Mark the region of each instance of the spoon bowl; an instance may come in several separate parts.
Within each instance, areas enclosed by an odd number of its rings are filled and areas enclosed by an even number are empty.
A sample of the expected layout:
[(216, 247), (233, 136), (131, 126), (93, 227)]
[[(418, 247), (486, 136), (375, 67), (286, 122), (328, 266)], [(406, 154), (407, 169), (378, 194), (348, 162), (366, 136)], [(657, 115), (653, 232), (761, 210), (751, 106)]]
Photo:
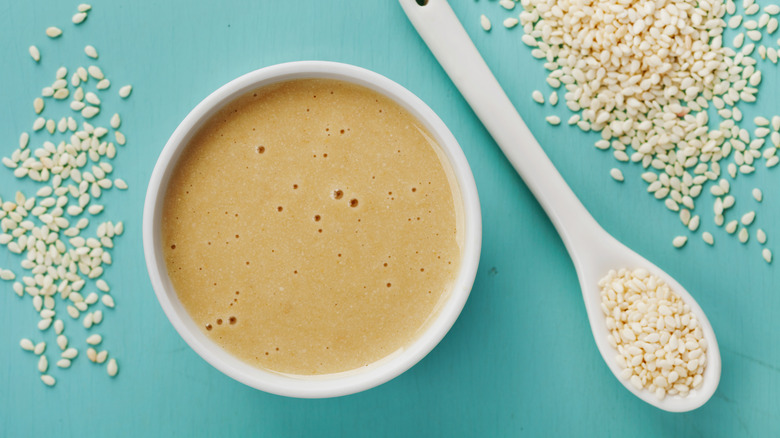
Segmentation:
[[(696, 409), (708, 401), (716, 390), (719, 383), (721, 371), (721, 358), (716, 338), (711, 325), (704, 312), (692, 296), (670, 275), (626, 246), (598, 226), (588, 237), (592, 240), (587, 247), (577, 247), (580, 252), (574, 253), (570, 250), (577, 272), (592, 332), (598, 348), (610, 370), (625, 388), (644, 401), (663, 410), (671, 412), (684, 412)], [(615, 359), (617, 351), (608, 341), (609, 330), (606, 325), (606, 320), (601, 304), (601, 292), (598, 283), (610, 270), (618, 270), (622, 268), (631, 269), (642, 268), (663, 280), (680, 299), (688, 305), (696, 318), (708, 343), (706, 354), (707, 360), (701, 385), (683, 397), (678, 395), (668, 395), (660, 401), (651, 391), (636, 388), (627, 380), (619, 377), (623, 370)]]
[[(415, 28), (455, 85), (544, 209), (559, 233), (575, 265), (592, 331), (601, 355), (615, 376), (627, 389), (642, 400), (661, 409), (672, 412), (684, 412), (698, 408), (710, 398), (718, 386), (721, 372), (721, 360), (716, 338), (711, 326), (703, 311), (690, 294), (671, 276), (615, 239), (599, 225), (582, 204), (546, 155), (491, 72), (446, 0), (400, 0), (401, 5)], [(684, 396), (672, 395), (660, 400), (650, 391), (637, 389), (627, 381), (620, 378), (621, 369), (615, 358), (617, 350), (609, 344), (605, 316), (602, 310), (599, 280), (612, 270), (642, 268), (662, 279), (690, 308), (696, 317), (707, 341), (707, 361), (701, 385)]]

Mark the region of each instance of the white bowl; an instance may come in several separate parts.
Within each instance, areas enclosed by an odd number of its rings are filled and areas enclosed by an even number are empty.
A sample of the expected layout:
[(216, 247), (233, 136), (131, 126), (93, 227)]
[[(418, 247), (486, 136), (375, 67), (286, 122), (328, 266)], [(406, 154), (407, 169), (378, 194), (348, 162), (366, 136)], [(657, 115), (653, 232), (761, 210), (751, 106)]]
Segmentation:
[[(286, 396), (306, 398), (334, 397), (362, 391), (379, 385), (399, 375), (417, 363), (437, 345), (455, 322), (467, 299), (475, 279), (481, 248), (481, 214), (476, 186), (468, 164), (455, 138), (436, 114), (416, 96), (398, 84), (372, 71), (341, 63), (314, 61), (301, 61), (270, 66), (244, 75), (224, 85), (199, 103), (185, 118), (174, 132), (163, 149), (154, 169), (148, 186), (143, 215), (143, 240), (146, 262), (153, 288), (166, 315), (177, 331), (196, 353), (217, 369), (232, 378), (249, 386), (268, 392)], [(327, 78), (345, 81), (364, 86), (389, 97), (416, 117), (433, 136), (442, 149), (452, 168), (461, 194), (464, 211), (465, 236), (460, 268), (454, 287), (422, 334), (408, 346), (385, 358), (366, 367), (341, 373), (312, 376), (291, 376), (261, 369), (248, 364), (229, 354), (206, 336), (188, 314), (179, 300), (168, 276), (162, 251), (161, 218), (166, 188), (178, 158), (198, 129), (220, 108), (251, 90), (278, 82), (304, 78)]]

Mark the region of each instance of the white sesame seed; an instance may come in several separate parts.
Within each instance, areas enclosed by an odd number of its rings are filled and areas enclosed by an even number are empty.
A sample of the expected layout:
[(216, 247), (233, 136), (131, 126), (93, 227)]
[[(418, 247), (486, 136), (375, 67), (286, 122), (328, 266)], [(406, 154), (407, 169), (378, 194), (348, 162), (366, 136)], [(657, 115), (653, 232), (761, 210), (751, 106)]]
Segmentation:
[(96, 88), (96, 89), (100, 90), (104, 90), (109, 88), (110, 86), (110, 82), (109, 80), (104, 78), (97, 83)]
[(46, 35), (51, 38), (56, 38), (62, 35), (62, 30), (56, 27), (50, 27), (46, 29)]
[(86, 340), (87, 344), (92, 345), (97, 345), (101, 343), (102, 339), (101, 335), (97, 334), (94, 334), (89, 336)]
[(756, 215), (754, 210), (746, 213), (741, 217), (741, 223), (746, 226), (748, 226), (753, 223), (754, 220)]
[(688, 225), (689, 230), (693, 231), (697, 230), (700, 224), (700, 215), (696, 215), (691, 218), (691, 219)]
[(118, 371), (118, 366), (116, 360), (113, 358), (108, 361), (107, 368), (107, 372), (110, 377), (114, 377), (117, 375)]
[(118, 178), (114, 180), (114, 185), (117, 189), (122, 190), (126, 190), (128, 187), (125, 181), (119, 178)]
[(72, 22), (75, 24), (79, 24), (83, 22), (87, 17), (87, 14), (83, 12), (75, 13), (72, 17)]
[(61, 368), (65, 369), (70, 367), (71, 365), (71, 360), (64, 358), (60, 359), (59, 359), (56, 364), (59, 368)]
[(705, 232), (702, 233), (702, 237), (703, 241), (709, 245), (713, 245), (714, 243), (714, 239), (711, 233), (705, 231)]
[(48, 386), (53, 386), (56, 384), (56, 380), (51, 376), (46, 374), (42, 374), (41, 377), (42, 382)]
[(532, 98), (536, 103), (543, 104), (545, 102), (543, 94), (538, 90), (534, 90), (532, 93)]
[(506, 18), (503, 22), (504, 27), (509, 28), (507, 29), (512, 28), (516, 26), (519, 22), (519, 20), (515, 18), (511, 17), (510, 18)]
[(40, 342), (35, 345), (33, 351), (35, 355), (40, 355), (44, 353), (46, 348), (46, 342)]
[(747, 242), (749, 238), (749, 234), (747, 229), (745, 228), (741, 228), (738, 234), (738, 240), (743, 244)]
[(544, 119), (551, 125), (556, 126), (560, 124), (561, 122), (560, 118), (559, 117), (554, 115), (549, 115), (551, 116), (548, 116)]
[(66, 349), (61, 355), (62, 358), (68, 359), (72, 360), (78, 356), (78, 350), (75, 350), (77, 349), (71, 347), (71, 348)]
[(26, 338), (22, 338), (20, 341), (20, 345), (23, 350), (28, 351), (32, 351), (36, 348), (35, 347), (31, 340), (30, 340)]
[(765, 234), (764, 230), (759, 228), (756, 232), (756, 237), (758, 242), (762, 245), (766, 243), (767, 239), (766, 232)]
[(752, 191), (752, 195), (757, 202), (761, 202), (763, 198), (763, 196), (762, 191), (758, 188), (754, 188)]
[(40, 52), (38, 48), (34, 45), (31, 45), (28, 50), (30, 55), (35, 62), (39, 62), (41, 58)]
[(131, 94), (132, 90), (132, 86), (130, 85), (126, 85), (122, 87), (121, 87), (119, 91), (119, 95), (122, 99), (126, 98)]
[(110, 308), (114, 308), (115, 305), (113, 297), (110, 295), (103, 295), (101, 299), (102, 303), (107, 307)]
[(762, 256), (767, 263), (771, 263), (772, 261), (772, 252), (768, 248), (764, 248), (762, 251)]
[(38, 363), (38, 367), (37, 367), (39, 372), (44, 373), (48, 370), (48, 360), (45, 355), (40, 355)]
[(99, 107), (91, 106), (86, 106), (81, 110), (81, 114), (84, 118), (89, 119), (93, 118), (95, 116), (100, 112), (100, 108)]
[(620, 182), (624, 181), (624, 177), (622, 173), (619, 169), (615, 168), (610, 169), (610, 174), (613, 179)]
[(672, 243), (675, 248), (680, 248), (684, 246), (687, 242), (688, 239), (687, 236), (678, 236), (674, 238)]
[(90, 45), (86, 45), (88, 46), (85, 46), (84, 51), (86, 55), (87, 56), (91, 58), (96, 59), (98, 58), (98, 54), (97, 51), (94, 46)]
[(110, 126), (115, 129), (119, 128), (121, 121), (120, 117), (118, 113), (115, 113), (112, 117), (110, 121)]
[(558, 95), (556, 91), (553, 91), (550, 95), (548, 99), (549, 103), (553, 106), (557, 105), (558, 101)]
[(83, 3), (81, 4), (79, 4), (78, 9), (79, 12), (86, 12), (90, 10), (91, 10), (91, 5)]
[(483, 30), (487, 32), (491, 30), (491, 23), (487, 16), (484, 15), (484, 14), (480, 16), (480, 24)]
[(90, 347), (90, 348), (87, 349), (87, 355), (88, 359), (92, 362), (96, 362), (97, 358), (97, 353), (95, 349)]
[(87, 69), (87, 71), (91, 77), (92, 77), (98, 80), (102, 80), (104, 77), (104, 75), (102, 71), (99, 67), (94, 65), (90, 65)]

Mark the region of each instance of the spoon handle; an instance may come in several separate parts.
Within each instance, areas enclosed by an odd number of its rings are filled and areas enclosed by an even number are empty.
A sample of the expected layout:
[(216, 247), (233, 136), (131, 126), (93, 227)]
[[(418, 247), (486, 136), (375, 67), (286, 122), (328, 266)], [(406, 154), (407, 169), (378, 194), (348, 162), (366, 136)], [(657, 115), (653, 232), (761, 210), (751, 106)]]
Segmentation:
[(446, 0), (429, 0), (422, 6), (415, 0), (400, 0), (401, 5), (413, 25), (450, 78), (494, 139), (512, 165), (533, 193), (555, 226), (579, 270), (578, 258), (574, 251), (598, 247), (608, 235), (588, 212), (554, 166), (530, 131), (481, 56)]

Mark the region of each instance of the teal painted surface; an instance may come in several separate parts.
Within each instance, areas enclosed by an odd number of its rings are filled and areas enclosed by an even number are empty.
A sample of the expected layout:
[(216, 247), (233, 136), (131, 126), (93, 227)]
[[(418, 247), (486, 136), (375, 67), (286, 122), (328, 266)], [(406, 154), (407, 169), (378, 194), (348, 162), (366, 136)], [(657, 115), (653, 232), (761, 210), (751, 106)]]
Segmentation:
[[(713, 323), (723, 355), (723, 377), (717, 393), (707, 405), (689, 414), (669, 414), (644, 404), (624, 390), (605, 367), (593, 343), (572, 264), (548, 219), (410, 26), (396, 1), (166, 1), (141, 0), (132, 2), (95, 2), (86, 24), (76, 28), (69, 22), (77, 2), (3, 2), (0, 6), (0, 155), (10, 155), (22, 130), (28, 130), (33, 120), (32, 101), (62, 62), (70, 68), (89, 62), (81, 50), (86, 43), (95, 45), (112, 86), (104, 107), (119, 109), (128, 143), (115, 161), (115, 174), (129, 182), (131, 190), (104, 194), (105, 219), (125, 220), (127, 230), (114, 252), (115, 263), (104, 276), (113, 285), (117, 306), (99, 328), (111, 353), (120, 359), (120, 375), (112, 380), (81, 356), (68, 371), (55, 370), (56, 388), (42, 386), (34, 357), (17, 346), (21, 336), (48, 340), (50, 352), (57, 349), (52, 332), (40, 335), (29, 298), (17, 299), (6, 282), (0, 288), (0, 436), (411, 436), (546, 436), (559, 435), (636, 436), (771, 436), (780, 433), (777, 399), (780, 382), (778, 266), (764, 263), (754, 236), (743, 246), (712, 224), (710, 201), (699, 202), (703, 225), (683, 250), (672, 249), (671, 238), (688, 233), (662, 204), (645, 193), (638, 166), (622, 166), (627, 181), (617, 185), (607, 173), (616, 163), (610, 155), (591, 147), (597, 137), (566, 126), (553, 129), (542, 118), (552, 112), (568, 119), (564, 105), (542, 111), (529, 99), (532, 89), (546, 89), (543, 68), (519, 42), (520, 29), (508, 33), (499, 23), (507, 14), (491, 1), (452, 0), (454, 8), (523, 117), (576, 193), (606, 229), (672, 274), (695, 295)], [(459, 320), (441, 344), (417, 366), (391, 382), (361, 394), (327, 400), (295, 400), (262, 393), (235, 382), (210, 367), (187, 347), (165, 318), (150, 287), (143, 260), (140, 223), (146, 182), (165, 140), (194, 105), (220, 85), (248, 71), (276, 63), (304, 59), (343, 61), (372, 69), (404, 85), (430, 105), (453, 131), (471, 164), (481, 196), (484, 226), (482, 259), (474, 290)], [(755, 185), (763, 188), (765, 200), (758, 210), (758, 225), (768, 231), (770, 249), (780, 234), (780, 174), (759, 166), (756, 174), (737, 178), (738, 212), (758, 207), (748, 194)], [(747, 116), (780, 113), (777, 68), (765, 61), (759, 103), (741, 106)], [(19, 184), (4, 167), (0, 172), (0, 195), (7, 199), (20, 187), (30, 193), (33, 184)], [(125, 82), (135, 86), (131, 99), (121, 103), (114, 92)], [(18, 258), (0, 248), (0, 266), (18, 269)], [(84, 330), (64, 316), (72, 340), (81, 345)], [(43, 62), (35, 66), (26, 51), (33, 42), (43, 51)], [(495, 24), (489, 35), (480, 30), (478, 16), (485, 11)], [(53, 24), (66, 30), (60, 40), (49, 40), (42, 32)], [(717, 244), (711, 249), (699, 241), (701, 230), (713, 231)], [(70, 111), (50, 106), (45, 115)]]

